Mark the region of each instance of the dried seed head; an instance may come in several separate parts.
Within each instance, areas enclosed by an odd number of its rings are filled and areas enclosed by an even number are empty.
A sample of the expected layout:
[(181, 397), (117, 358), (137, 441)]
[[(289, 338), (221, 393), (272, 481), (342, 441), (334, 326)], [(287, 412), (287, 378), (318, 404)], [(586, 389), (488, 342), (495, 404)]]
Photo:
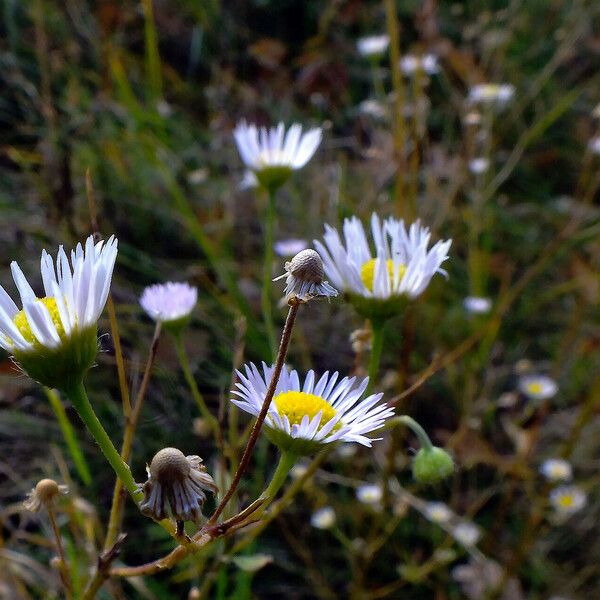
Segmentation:
[(48, 507), (52, 505), (59, 495), (68, 493), (68, 488), (64, 485), (59, 485), (55, 480), (46, 478), (39, 481), (29, 494), (24, 502), (24, 507), (28, 510), (35, 512), (39, 511), (42, 505)]
[(164, 485), (170, 484), (176, 481), (182, 481), (190, 474), (190, 465), (184, 454), (179, 449), (167, 447), (160, 450), (153, 458), (149, 468), (149, 472), (152, 478)]
[(286, 264), (286, 270), (297, 278), (307, 282), (318, 284), (322, 283), (324, 275), (324, 268), (322, 260), (319, 254), (314, 249), (305, 249), (293, 257), (292, 261)]

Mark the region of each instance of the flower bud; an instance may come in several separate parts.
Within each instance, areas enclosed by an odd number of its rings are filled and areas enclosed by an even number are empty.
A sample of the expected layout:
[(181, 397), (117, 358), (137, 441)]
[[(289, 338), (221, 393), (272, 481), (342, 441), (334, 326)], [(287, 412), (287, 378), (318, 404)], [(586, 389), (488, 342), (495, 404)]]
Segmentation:
[(454, 470), (454, 462), (450, 455), (444, 450), (438, 447), (433, 446), (428, 448), (424, 447), (419, 450), (414, 459), (412, 468), (414, 479), (420, 483), (435, 483), (444, 479), (452, 474)]

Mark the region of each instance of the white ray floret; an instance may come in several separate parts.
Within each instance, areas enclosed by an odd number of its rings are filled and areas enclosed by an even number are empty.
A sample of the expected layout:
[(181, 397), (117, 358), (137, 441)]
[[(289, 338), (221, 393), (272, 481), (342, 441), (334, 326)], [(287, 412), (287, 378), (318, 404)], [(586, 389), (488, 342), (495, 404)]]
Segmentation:
[(415, 299), (425, 290), (436, 273), (448, 274), (439, 267), (448, 257), (451, 240), (439, 241), (428, 250), (428, 246), (431, 236), (429, 229), (421, 226), (419, 222), (413, 223), (408, 230), (403, 221), (392, 218), (381, 221), (374, 213), (371, 218), (371, 231), (375, 252), (371, 249), (362, 222), (356, 217), (345, 219), (343, 225), (343, 241), (335, 228), (325, 224), (324, 244), (315, 239), (315, 246), (323, 260), (326, 274), (336, 288), (363, 297), (383, 300), (402, 295)]
[(269, 129), (262, 127), (260, 128), (243, 120), (235, 128), (234, 135), (237, 146), (244, 164), (255, 173), (271, 167), (286, 167), (293, 170), (302, 168), (312, 157), (316, 151), (322, 139), (322, 128), (313, 128), (303, 134), (301, 124), (294, 123), (285, 133), (284, 123), (280, 122), (277, 126)]
[[(317, 380), (314, 370), (308, 372), (302, 386), (298, 372), (283, 368), (265, 422), (266, 427), (276, 433), (282, 433), (293, 440), (303, 440), (320, 444), (335, 442), (354, 442), (370, 447), (373, 440), (364, 435), (382, 427), (386, 419), (394, 414), (394, 410), (384, 403), (379, 403), (383, 393), (374, 394), (361, 399), (368, 385), (368, 377), (358, 382), (356, 377), (345, 377), (338, 382), (338, 373), (325, 373)], [(243, 372), (237, 371), (240, 380), (236, 385), (237, 389), (231, 392), (238, 397), (231, 401), (241, 409), (255, 416), (260, 412), (274, 368), (262, 363), (262, 372), (254, 363), (246, 364)]]
[(189, 316), (193, 310), (197, 302), (197, 288), (193, 287), (186, 283), (172, 282), (167, 282), (163, 284), (156, 284), (145, 288), (140, 299), (140, 304), (144, 310), (153, 320), (163, 322), (175, 321)]
[[(21, 298), (22, 313), (6, 291), (0, 285), (0, 346), (10, 352), (29, 352), (40, 346), (51, 349), (59, 348), (62, 343), (78, 332), (95, 326), (107, 300), (117, 253), (117, 239), (111, 236), (108, 241), (101, 241), (95, 244), (91, 235), (86, 241), (84, 249), (80, 243), (71, 254), (71, 262), (60, 245), (56, 261), (43, 249), (41, 259), (41, 274), (46, 298), (38, 298), (15, 260), (11, 264), (12, 275)], [(15, 322), (23, 314), (31, 334), (26, 334)], [(49, 301), (55, 302), (55, 314), (49, 308)]]

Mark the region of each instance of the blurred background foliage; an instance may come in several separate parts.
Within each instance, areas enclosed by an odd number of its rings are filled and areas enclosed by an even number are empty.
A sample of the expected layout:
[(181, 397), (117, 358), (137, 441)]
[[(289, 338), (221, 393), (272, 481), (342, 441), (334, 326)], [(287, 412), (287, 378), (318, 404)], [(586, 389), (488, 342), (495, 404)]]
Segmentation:
[[(388, 324), (379, 388), (417, 419), (454, 454), (459, 469), (450, 483), (431, 488), (413, 485), (407, 466), (414, 439), (395, 431), (372, 451), (360, 449), (352, 457), (332, 455), (289, 508), (244, 553), (253, 560), (233, 562), (230, 540), (158, 577), (108, 584), (101, 598), (169, 598), (192, 597), (221, 598), (493, 598), (495, 592), (471, 592), (452, 574), (470, 555), (419, 513), (419, 500), (440, 499), (482, 527), (481, 552), (505, 568), (504, 598), (592, 597), (600, 591), (598, 467), (600, 463), (598, 272), (600, 254), (597, 198), (600, 160), (588, 144), (599, 132), (600, 5), (592, 0), (522, 0), (489, 2), (314, 0), (197, 1), (187, 0), (97, 1), (1, 0), (0, 34), (0, 283), (11, 290), (9, 262), (16, 258), (27, 274), (35, 274), (41, 248), (70, 247), (91, 232), (85, 175), (91, 172), (102, 233), (118, 235), (120, 249), (113, 288), (130, 387), (137, 390), (153, 329), (136, 302), (144, 285), (165, 280), (187, 280), (200, 288), (200, 303), (185, 339), (196, 379), (215, 414), (227, 412), (233, 365), (266, 358), (266, 341), (259, 315), (264, 195), (240, 188), (243, 171), (231, 134), (240, 118), (263, 124), (294, 121), (324, 127), (324, 141), (315, 159), (278, 194), (278, 237), (320, 238), (325, 222), (338, 227), (347, 215), (420, 217), (437, 239), (453, 237), (448, 282), (439, 277), (404, 317)], [(9, 358), (3, 355), (0, 430), (1, 479), (0, 595), (7, 598), (49, 598), (61, 595), (44, 520), (24, 513), (19, 502), (40, 477), (53, 476), (71, 484), (71, 495), (60, 514), (73, 570), (83, 582), (95, 558), (111, 500), (113, 477), (67, 405), (92, 476), (89, 484), (73, 464), (44, 393), (27, 379), (16, 376)], [(142, 481), (145, 461), (166, 444), (203, 457), (210, 470), (218, 469), (214, 441), (206, 436), (180, 372), (171, 341), (162, 341), (134, 450), (132, 473)], [(347, 304), (313, 303), (301, 314), (288, 361), (300, 369), (365, 370), (348, 337), (363, 324)], [(396, 10), (401, 54), (429, 52), (439, 56), (440, 73), (419, 83), (405, 79), (400, 113), (388, 57), (373, 65), (355, 50), (358, 37), (387, 32), (386, 5)], [(562, 455), (573, 462), (577, 482), (590, 495), (585, 509), (562, 525), (545, 518), (548, 488), (537, 471), (543, 458)], [(123, 428), (112, 338), (103, 335), (99, 365), (88, 376), (91, 399), (116, 442)], [(152, 560), (170, 549), (173, 542), (129, 505), (124, 527), (129, 534), (120, 559), (130, 565)], [(466, 97), (474, 83), (512, 83), (516, 96), (500, 114), (484, 115), (483, 138), (466, 123)], [(534, 405), (515, 390), (521, 374), (545, 372), (559, 383), (559, 395)], [(384, 475), (395, 478), (380, 512), (357, 502), (353, 489), (363, 481), (381, 482)], [(263, 440), (240, 502), (257, 495), (276, 455)], [(311, 529), (310, 514), (322, 505), (333, 505), (337, 514), (336, 532)], [(469, 294), (491, 297), (494, 307), (490, 315), (468, 315), (462, 301)], [(476, 178), (467, 167), (482, 145), (488, 154), (490, 171)], [(378, 117), (366, 112), (360, 103), (373, 97), (384, 110)], [(398, 123), (404, 124), (404, 158), (398, 158)]]

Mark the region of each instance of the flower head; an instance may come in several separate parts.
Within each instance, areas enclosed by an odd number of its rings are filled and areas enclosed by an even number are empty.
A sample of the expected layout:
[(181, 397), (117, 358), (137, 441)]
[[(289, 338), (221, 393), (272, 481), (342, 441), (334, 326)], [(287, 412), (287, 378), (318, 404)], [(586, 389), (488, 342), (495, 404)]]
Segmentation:
[(95, 244), (91, 235), (85, 242), (85, 250), (80, 243), (71, 254), (71, 263), (60, 245), (55, 265), (53, 258), (44, 250), (41, 257), (41, 273), (45, 294), (43, 298), (38, 298), (16, 262), (11, 263), (12, 275), (20, 295), (22, 306), (21, 311), (0, 285), (0, 346), (12, 353), (19, 364), (31, 377), (50, 387), (65, 388), (78, 382), (93, 363), (97, 353), (97, 321), (106, 303), (117, 253), (117, 240), (112, 236), (107, 242), (101, 241)]
[(337, 291), (326, 281), (324, 281), (324, 268), (322, 259), (316, 251), (311, 249), (305, 249), (300, 252), (289, 262), (285, 262), (285, 267), (286, 273), (276, 278), (276, 280), (286, 277), (286, 287), (284, 291), (286, 302), (295, 297), (304, 302), (317, 297), (328, 297), (337, 296)]
[(364, 504), (373, 505), (377, 505), (381, 500), (383, 496), (383, 491), (380, 485), (376, 484), (366, 484), (358, 487), (356, 491), (356, 496), (359, 501)]
[(494, 104), (501, 107), (508, 103), (513, 97), (515, 90), (514, 86), (510, 84), (493, 84), (478, 84), (469, 89), (469, 99), (472, 103), (487, 104)]
[(197, 302), (197, 288), (193, 287), (186, 283), (180, 283), (168, 282), (164, 284), (156, 284), (145, 288), (140, 298), (140, 304), (149, 317), (156, 321), (159, 321), (167, 326), (177, 326), (184, 325), (187, 321)]
[(484, 314), (488, 313), (491, 309), (492, 305), (492, 301), (488, 298), (484, 297), (473, 296), (469, 296), (464, 299), (463, 304), (464, 308), (470, 313), (475, 314)]
[(340, 237), (338, 231), (329, 225), (325, 225), (324, 244), (315, 239), (315, 246), (324, 261), (325, 273), (336, 288), (347, 292), (359, 311), (369, 317), (379, 313), (385, 316), (396, 314), (406, 300), (415, 298), (423, 293), (436, 273), (447, 274), (439, 267), (446, 260), (451, 241), (439, 241), (428, 250), (431, 235), (428, 229), (415, 222), (407, 230), (403, 221), (390, 218), (382, 222), (375, 213), (371, 219), (371, 228), (375, 251), (371, 250), (362, 223), (355, 217), (345, 220), (343, 226), (344, 243)]
[(144, 494), (144, 498), (140, 505), (142, 513), (158, 521), (167, 517), (167, 504), (174, 518), (180, 521), (190, 521), (199, 522), (202, 516), (201, 510), (206, 498), (205, 490), (215, 493), (219, 491), (211, 476), (207, 473), (200, 457), (195, 455), (185, 456), (180, 450), (173, 448), (164, 448), (155, 455), (147, 468), (148, 480), (140, 487)]
[(425, 506), (424, 513), (427, 519), (435, 523), (442, 524), (448, 523), (453, 518), (453, 512), (444, 502), (428, 502)]
[(600, 136), (595, 136), (588, 142), (588, 146), (591, 153), (595, 154), (600, 155)]
[(587, 504), (587, 497), (584, 491), (579, 487), (571, 485), (572, 486), (561, 486), (557, 487), (550, 492), (550, 502), (559, 515), (567, 517), (582, 509)]
[(311, 525), (316, 528), (325, 530), (331, 528), (335, 525), (336, 519), (336, 514), (333, 508), (329, 506), (327, 506), (317, 510), (312, 514), (311, 519)]
[(481, 536), (481, 531), (479, 527), (472, 523), (468, 522), (461, 522), (452, 529), (452, 534), (456, 541), (457, 541), (464, 546), (469, 547), (474, 546), (479, 540)]
[[(302, 386), (297, 371), (284, 369), (281, 374), (265, 422), (266, 434), (273, 443), (283, 449), (306, 455), (318, 450), (322, 445), (334, 442), (354, 442), (370, 447), (372, 442), (365, 434), (382, 427), (386, 419), (393, 415), (393, 409), (384, 404), (378, 404), (383, 394), (374, 394), (360, 400), (368, 385), (368, 377), (356, 385), (356, 377), (346, 377), (338, 382), (338, 373), (325, 373), (317, 380), (313, 370), (308, 372)], [(238, 371), (239, 380), (232, 394), (239, 396), (231, 401), (245, 411), (256, 416), (260, 412), (274, 368), (262, 363), (262, 374), (255, 365), (251, 363), (245, 366), (245, 373)]]
[(374, 57), (382, 55), (387, 49), (389, 45), (390, 39), (388, 35), (376, 35), (374, 36), (368, 36), (359, 39), (356, 44), (358, 52), (363, 56), (370, 57)]
[(275, 189), (281, 186), (289, 177), (292, 171), (302, 168), (314, 154), (322, 139), (322, 128), (314, 128), (303, 134), (301, 125), (295, 123), (285, 132), (284, 124), (280, 122), (277, 127), (269, 129), (257, 127), (242, 121), (236, 127), (234, 135), (241, 157), (244, 163), (255, 175), (262, 186), (268, 189)]
[(558, 386), (556, 382), (549, 377), (542, 375), (530, 375), (522, 378), (519, 382), (519, 391), (531, 400), (537, 400), (539, 401), (549, 399), (556, 395), (558, 391)]
[(554, 458), (552, 459), (548, 459), (543, 462), (540, 468), (540, 473), (548, 480), (552, 482), (569, 481), (573, 478), (573, 472), (571, 464), (567, 460)]
[(68, 494), (68, 487), (65, 485), (60, 485), (55, 481), (51, 479), (41, 479), (30, 492), (23, 504), (26, 509), (32, 512), (38, 512), (42, 506), (51, 507), (60, 495)]
[(274, 243), (273, 248), (276, 254), (281, 257), (292, 257), (308, 247), (308, 242), (303, 239), (290, 238), (277, 241)]
[(482, 174), (488, 171), (490, 166), (490, 162), (487, 158), (483, 157), (476, 157), (469, 161), (468, 166), (470, 172), (476, 175)]
[(419, 71), (423, 72), (429, 75), (433, 75), (439, 73), (438, 57), (433, 54), (427, 54), (422, 56), (411, 55), (407, 55), (401, 58), (399, 65), (401, 72), (408, 77), (412, 77)]
[(428, 484), (437, 482), (451, 475), (454, 470), (454, 462), (452, 458), (444, 449), (434, 446), (425, 447), (424, 445), (416, 454), (414, 458), (412, 467), (414, 479), (418, 482)]

